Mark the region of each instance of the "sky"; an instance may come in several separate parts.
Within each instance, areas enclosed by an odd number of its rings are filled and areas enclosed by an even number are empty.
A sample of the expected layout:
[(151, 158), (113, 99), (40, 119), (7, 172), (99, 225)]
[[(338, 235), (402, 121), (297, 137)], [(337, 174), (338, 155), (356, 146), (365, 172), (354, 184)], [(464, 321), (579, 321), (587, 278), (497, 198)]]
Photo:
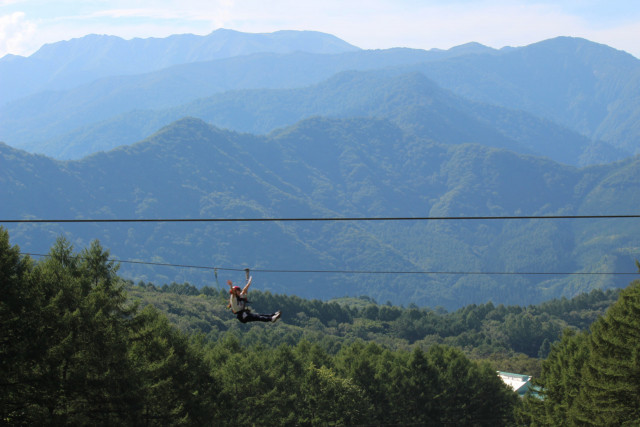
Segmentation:
[(581, 37), (622, 50), (640, 58), (640, 1), (634, 0), (113, 0), (0, 0), (0, 57), (9, 53), (28, 57), (44, 44), (95, 34), (115, 35), (125, 39), (159, 37), (186, 33), (205, 35), (220, 28), (252, 33), (266, 33), (281, 30), (311, 30), (329, 33), (363, 49), (384, 49), (394, 47), (406, 47), (422, 49), (444, 49), (470, 42), (477, 42), (494, 48), (522, 46), (559, 36)]

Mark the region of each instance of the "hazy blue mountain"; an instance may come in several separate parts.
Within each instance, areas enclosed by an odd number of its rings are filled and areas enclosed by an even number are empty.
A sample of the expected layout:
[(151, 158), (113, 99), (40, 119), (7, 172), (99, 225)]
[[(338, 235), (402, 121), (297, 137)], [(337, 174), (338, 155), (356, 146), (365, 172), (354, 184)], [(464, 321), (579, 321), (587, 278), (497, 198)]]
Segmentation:
[[(540, 130), (521, 134), (519, 125), (510, 129), (513, 119), (499, 133), (527, 147), (546, 143), (548, 149), (544, 153), (564, 162), (578, 138), (566, 129), (581, 133), (591, 141), (582, 140), (577, 144), (588, 149), (573, 150), (570, 163), (584, 164), (611, 160), (637, 152), (639, 131), (637, 103), (633, 102), (640, 89), (638, 82), (638, 60), (625, 53), (581, 39), (559, 38), (520, 48), (496, 50), (473, 44), (444, 51), (424, 51), (404, 49), (347, 52), (339, 54), (262, 54), (175, 66), (154, 73), (107, 78), (68, 91), (44, 92), (12, 102), (0, 109), (0, 139), (15, 147), (36, 151), (47, 145), (51, 151), (69, 136), (71, 143), (77, 143), (90, 126), (101, 126), (121, 115), (140, 110), (165, 110), (230, 90), (298, 88), (317, 84), (342, 71), (384, 69), (391, 74), (423, 73), (439, 85), (480, 104), (466, 112), (492, 129), (495, 109), (484, 108), (493, 105), (528, 113), (541, 118), (532, 120), (522, 113), (518, 121)], [(149, 124), (140, 124), (139, 135), (167, 122), (154, 117)], [(553, 138), (537, 138), (547, 122)], [(285, 111), (274, 123), (291, 124)], [(419, 117), (424, 112), (414, 110), (402, 113)], [(566, 138), (574, 142), (557, 143)], [(243, 132), (251, 121), (246, 119)], [(224, 114), (230, 118), (233, 109)], [(273, 119), (265, 116), (265, 124)], [(168, 119), (178, 119), (169, 113)], [(130, 136), (124, 143), (132, 142)]]
[(460, 110), (466, 105), (465, 101), (441, 89), (420, 74), (398, 75), (391, 72), (343, 72), (320, 84), (298, 89), (232, 91), (195, 101), (179, 107), (162, 110), (133, 111), (90, 127), (84, 127), (36, 149), (36, 151), (61, 158), (79, 158), (100, 150), (107, 151), (117, 146), (135, 142), (159, 128), (185, 116), (200, 118), (216, 126), (241, 132), (264, 134), (281, 127), (289, 126), (305, 118), (316, 116), (341, 117), (384, 117), (403, 124), (406, 129), (411, 129), (420, 136), (446, 143), (476, 142), (492, 146), (504, 146), (520, 151), (528, 151), (489, 126), (479, 122)]
[[(75, 161), (61, 162), (0, 145), (0, 200), (0, 218), (219, 218), (379, 216), (573, 215), (635, 213), (639, 202), (640, 158), (580, 169), (555, 163), (549, 160), (476, 144), (443, 145), (411, 136), (387, 120), (313, 118), (262, 137), (219, 130), (197, 119), (182, 119), (142, 142)], [(635, 220), (491, 220), (479, 221), (196, 223), (22, 224), (10, 225), (12, 240), (26, 252), (43, 253), (58, 235), (65, 235), (80, 247), (97, 237), (118, 259), (225, 268), (253, 267), (256, 287), (314, 298), (367, 294), (383, 302), (452, 307), (491, 300), (497, 303), (527, 304), (562, 295), (568, 296), (597, 287), (626, 286), (627, 276), (391, 274), (404, 271), (465, 272), (634, 272), (640, 233)], [(121, 273), (128, 277), (161, 283), (187, 280), (196, 285), (216, 284), (211, 270), (122, 263)], [(384, 271), (388, 274), (270, 273), (256, 270), (333, 270)], [(219, 270), (220, 277), (241, 280), (242, 272)]]
[(0, 108), (0, 139), (16, 147), (29, 149), (31, 145), (68, 132), (81, 126), (104, 120), (115, 115), (138, 109), (156, 109), (172, 107), (209, 95), (234, 89), (251, 88), (289, 88), (309, 85), (326, 79), (336, 73), (352, 67), (359, 63), (363, 67), (380, 67), (380, 61), (372, 61), (371, 55), (381, 57), (373, 51), (354, 57), (349, 54), (335, 55), (318, 55), (299, 53), (287, 55), (263, 54), (174, 66), (162, 71), (142, 75), (107, 78), (68, 91), (44, 92), (12, 102)]
[(469, 49), (442, 51), (426, 51), (399, 48), (379, 51), (360, 51), (338, 54), (314, 54), (302, 52), (287, 54), (261, 54), (179, 65), (155, 72), (136, 75), (105, 78), (64, 91), (45, 91), (10, 102), (0, 108), (0, 140), (15, 147), (31, 150), (51, 139), (57, 138), (80, 127), (99, 122), (133, 110), (170, 108), (207, 96), (231, 90), (244, 89), (292, 88), (316, 84), (342, 71), (378, 69), (433, 61), (466, 53)]
[(137, 38), (126, 40), (115, 36), (95, 35), (45, 45), (29, 57), (8, 56), (0, 59), (0, 91), (3, 95), (0, 102), (4, 104), (12, 100), (46, 90), (70, 89), (103, 77), (140, 74), (160, 70), (174, 65), (268, 52), (277, 53), (309, 52), (323, 54), (332, 54), (359, 50), (358, 48), (328, 34), (311, 31), (282, 31), (261, 34), (245, 33), (223, 29), (219, 29), (206, 36), (187, 34), (175, 35), (165, 38)]
[(377, 117), (390, 119), (404, 130), (416, 136), (447, 144), (473, 143), (509, 149), (524, 154), (535, 154), (549, 157), (558, 162), (577, 165), (609, 161), (625, 157), (624, 153), (609, 146), (593, 154), (594, 144), (587, 138), (551, 122), (523, 112), (468, 101), (440, 88), (420, 73), (399, 74), (395, 71), (380, 71), (358, 72), (353, 71), (340, 73), (322, 83), (299, 89), (231, 91), (194, 101), (183, 106), (162, 110), (132, 111), (95, 125), (87, 126), (33, 148), (37, 152), (64, 159), (77, 159), (98, 151), (105, 151), (140, 140), (157, 129), (185, 116), (200, 118), (218, 127), (241, 132), (265, 134), (280, 127), (288, 126), (308, 117), (319, 116), (343, 118), (352, 117)]
[(637, 101), (640, 91), (640, 60), (625, 52), (579, 38), (559, 37), (508, 51), (500, 55), (483, 55), (463, 56), (440, 61), (422, 69), (425, 74), (442, 86), (470, 99), (526, 111), (561, 124), (592, 138), (600, 139), (631, 153), (639, 153), (638, 134), (638, 119), (640, 115), (640, 106)]

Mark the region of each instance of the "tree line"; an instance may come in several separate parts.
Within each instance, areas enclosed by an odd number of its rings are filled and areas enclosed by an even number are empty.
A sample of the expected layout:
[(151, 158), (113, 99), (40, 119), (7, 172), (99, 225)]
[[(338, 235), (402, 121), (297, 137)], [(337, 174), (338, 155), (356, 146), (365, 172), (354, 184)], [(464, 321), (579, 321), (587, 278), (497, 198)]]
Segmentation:
[[(325, 301), (304, 299), (293, 295), (279, 295), (252, 289), (250, 300), (258, 310), (282, 309), (285, 327), (275, 330), (247, 327), (239, 339), (243, 345), (257, 344), (275, 346), (282, 342), (295, 342), (306, 339), (321, 343), (329, 352), (335, 353), (343, 343), (359, 339), (380, 344), (395, 349), (417, 346), (425, 349), (433, 345), (445, 345), (458, 348), (474, 359), (494, 360), (496, 370), (510, 369), (533, 375), (539, 373), (539, 361), (547, 356), (553, 343), (560, 340), (565, 329), (581, 331), (589, 327), (618, 297), (620, 289), (607, 289), (581, 294), (571, 299), (563, 298), (525, 307), (484, 304), (472, 304), (451, 312), (441, 309), (421, 308), (411, 303), (406, 307), (378, 303), (366, 296)], [(223, 309), (228, 295), (227, 290), (208, 286), (198, 288), (188, 283), (174, 283), (158, 286), (140, 281), (136, 286), (129, 282), (129, 295), (145, 304), (153, 304), (185, 332), (202, 333), (212, 340), (219, 339), (237, 326), (234, 318)], [(254, 277), (254, 287), (259, 288), (259, 277)]]

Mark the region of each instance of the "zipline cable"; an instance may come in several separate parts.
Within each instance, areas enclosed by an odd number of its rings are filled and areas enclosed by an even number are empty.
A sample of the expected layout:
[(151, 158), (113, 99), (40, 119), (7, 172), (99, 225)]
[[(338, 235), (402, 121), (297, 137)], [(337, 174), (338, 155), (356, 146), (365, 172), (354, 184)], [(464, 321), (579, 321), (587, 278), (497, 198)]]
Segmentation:
[(188, 223), (193, 222), (306, 222), (325, 221), (329, 222), (348, 221), (422, 221), (475, 220), (507, 220), (560, 219), (613, 219), (640, 218), (640, 214), (616, 214), (612, 215), (540, 215), (518, 216), (476, 216), (460, 217), (444, 216), (422, 217), (305, 217), (273, 218), (154, 218), (104, 219), (0, 219), (0, 223), (149, 223), (170, 222), (177, 223), (184, 222)]
[[(18, 219), (4, 220), (0, 219), (0, 223), (122, 223), (195, 222), (249, 222), (336, 221), (416, 221), (439, 220), (521, 220), (544, 219), (611, 219), (640, 218), (639, 214), (616, 214), (614, 215), (565, 215), (499, 216), (442, 217), (343, 217), (313, 218), (309, 217), (291, 218), (220, 218), (178, 219), (174, 218), (154, 219)], [(314, 273), (351, 274), (389, 274), (462, 275), (634, 275), (639, 273), (609, 272), (492, 272), (466, 271), (383, 271), (361, 270), (322, 270), (254, 269), (254, 271), (264, 273)], [(233, 271), (245, 271), (245, 268), (230, 268), (177, 264), (124, 260), (110, 260), (114, 262), (183, 268), (214, 270), (216, 277), (218, 270)], [(40, 254), (22, 254), (26, 255), (46, 257), (50, 255)]]
[[(392, 271), (370, 270), (316, 270), (266, 269), (252, 268), (250, 271), (264, 273), (297, 273), (320, 274), (382, 274), (405, 275), (541, 275), (638, 275), (640, 272), (631, 273), (629, 272), (492, 272), (466, 271)], [(209, 270), (213, 270), (217, 279), (217, 271), (247, 271), (247, 268), (231, 268), (178, 264), (137, 261), (129, 260), (109, 259), (110, 262), (147, 265), (180, 268), (185, 268)], [(23, 255), (42, 257), (49, 257), (49, 254), (26, 253), (20, 253)], [(82, 257), (76, 256), (75, 258), (83, 259)]]

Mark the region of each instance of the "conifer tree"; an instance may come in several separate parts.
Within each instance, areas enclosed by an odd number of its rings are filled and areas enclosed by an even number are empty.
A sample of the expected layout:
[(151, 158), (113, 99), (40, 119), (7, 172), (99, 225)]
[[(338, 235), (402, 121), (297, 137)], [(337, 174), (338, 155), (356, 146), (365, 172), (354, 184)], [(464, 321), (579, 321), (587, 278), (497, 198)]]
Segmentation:
[(9, 423), (22, 424), (32, 417), (34, 408), (29, 404), (38, 386), (37, 379), (31, 368), (34, 360), (41, 354), (41, 349), (38, 332), (40, 325), (38, 314), (41, 303), (40, 293), (36, 283), (31, 277), (32, 263), (28, 257), (21, 257), (19, 246), (10, 246), (9, 235), (5, 228), (0, 227), (0, 377), (0, 424)]
[(306, 370), (304, 381), (301, 388), (302, 398), (306, 407), (305, 416), (298, 419), (300, 423), (313, 425), (355, 425), (364, 423), (369, 415), (364, 393), (351, 379), (339, 377), (332, 369), (323, 366), (317, 367), (310, 363)]
[(589, 342), (590, 354), (582, 372), (583, 381), (572, 416), (576, 423), (588, 425), (630, 425), (640, 420), (640, 281), (635, 281), (627, 288), (621, 292), (619, 299), (592, 327)]
[(588, 342), (589, 338), (587, 332), (579, 333), (567, 328), (560, 342), (553, 345), (549, 355), (542, 365), (542, 371), (539, 378), (534, 378), (534, 384), (540, 387), (543, 392), (544, 400), (532, 396), (527, 398), (527, 405), (526, 410), (532, 425), (554, 426), (567, 424), (570, 412), (574, 411), (575, 401), (582, 385), (582, 370), (589, 354)]
[(185, 424), (200, 425), (215, 424), (220, 408), (217, 402), (219, 387), (210, 372), (201, 349), (189, 342), (188, 338), (170, 325), (166, 317), (162, 316), (153, 306), (147, 306), (136, 316), (129, 348), (129, 354), (139, 386), (133, 389), (140, 406), (136, 410), (136, 425), (158, 424), (163, 425), (176, 425)]
[(183, 424), (202, 425), (216, 421), (220, 410), (216, 402), (217, 388), (202, 352), (155, 310), (148, 308), (138, 314), (136, 305), (128, 303), (121, 278), (116, 275), (117, 265), (109, 260), (109, 253), (96, 241), (78, 255), (74, 253), (72, 245), (64, 238), (58, 239), (44, 260), (35, 264), (27, 257), (21, 257), (19, 248), (10, 246), (7, 232), (0, 226), (0, 322), (0, 424), (29, 425), (172, 425)]
[(592, 326), (590, 332), (578, 333), (567, 330), (561, 341), (553, 346), (547, 359), (543, 364), (542, 375), (534, 382), (541, 387), (544, 399), (540, 401), (532, 397), (525, 400), (524, 417), (533, 425), (549, 426), (564, 425), (585, 425), (604, 426), (637, 425), (640, 415), (640, 281), (636, 281), (620, 293), (619, 299)]

